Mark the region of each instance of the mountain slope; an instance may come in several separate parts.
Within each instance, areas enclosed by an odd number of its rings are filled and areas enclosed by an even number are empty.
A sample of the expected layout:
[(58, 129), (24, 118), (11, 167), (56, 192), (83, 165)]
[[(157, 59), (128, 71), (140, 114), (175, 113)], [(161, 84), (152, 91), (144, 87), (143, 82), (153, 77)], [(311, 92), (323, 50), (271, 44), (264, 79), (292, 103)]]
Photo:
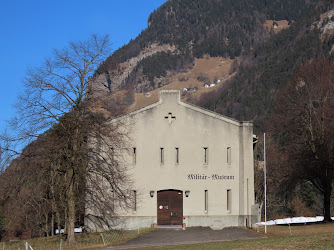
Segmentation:
[(243, 120), (254, 120), (256, 129), (260, 130), (264, 122), (270, 113), (272, 104), (279, 89), (287, 83), (295, 73), (300, 66), (310, 59), (322, 56), (325, 57), (333, 57), (332, 53), (333, 49), (334, 39), (333, 34), (334, 28), (332, 20), (333, 16), (333, 10), (320, 16), (319, 12), (312, 15), (297, 22), (287, 29), (272, 37), (267, 43), (255, 50), (253, 54), (242, 63), (238, 74), (230, 87), (221, 91), (218, 98), (215, 101), (204, 98), (198, 104), (221, 113)]
[[(208, 0), (204, 1), (196, 0), (172, 0), (167, 2), (150, 15), (147, 28), (135, 39), (125, 46), (118, 50), (99, 67), (95, 75), (96, 79), (95, 84), (98, 88), (113, 92), (122, 89), (131, 89), (138, 93), (153, 90), (177, 81), (174, 79), (189, 71), (195, 66), (195, 58), (208, 57), (223, 57), (233, 59), (238, 58), (237, 62), (233, 64), (233, 70), (238, 72), (234, 79), (226, 79), (219, 89), (215, 89), (213, 93), (187, 97), (188, 100), (211, 110), (242, 120), (254, 120), (256, 130), (261, 129), (264, 121), (270, 112), (272, 103), (278, 90), (289, 80), (299, 66), (309, 59), (319, 56), (330, 56), (331, 44), (333, 39), (331, 33), (324, 36), (320, 26), (327, 26), (323, 22), (319, 27), (312, 24), (319, 20), (321, 14), (329, 10), (332, 3), (326, 0), (295, 1), (281, 0), (271, 1), (249, 0), (228, 0), (224, 1)], [(285, 19), (289, 26), (277, 33), (272, 29), (268, 29), (268, 23), (277, 24), (278, 21), (267, 21)], [(202, 76), (198, 73), (193, 78)], [(223, 77), (222, 73), (217, 78)]]
[[(263, 25), (267, 19), (278, 20), (285, 19), (289, 21), (298, 20), (304, 15), (318, 6), (324, 1), (311, 0), (306, 2), (299, 0), (294, 1), (282, 0), (271, 1), (255, 0), (227, 0), (223, 1), (211, 0), (202, 1), (198, 0), (171, 0), (164, 4), (150, 15), (147, 28), (135, 39), (118, 50), (101, 65), (96, 72), (95, 76), (101, 75), (97, 84), (106, 86), (113, 91), (120, 88), (128, 88), (134, 85), (140, 85), (137, 90), (147, 91), (166, 84), (158, 79), (166, 76), (166, 71), (174, 71), (179, 72), (190, 67), (194, 57), (199, 58), (206, 54), (214, 57), (219, 56), (232, 58), (246, 55), (256, 47), (267, 41), (270, 36), (270, 31)], [(153, 68), (151, 61), (167, 61), (172, 63)], [(131, 64), (131, 68), (123, 66)], [(177, 64), (177, 68), (170, 67)]]

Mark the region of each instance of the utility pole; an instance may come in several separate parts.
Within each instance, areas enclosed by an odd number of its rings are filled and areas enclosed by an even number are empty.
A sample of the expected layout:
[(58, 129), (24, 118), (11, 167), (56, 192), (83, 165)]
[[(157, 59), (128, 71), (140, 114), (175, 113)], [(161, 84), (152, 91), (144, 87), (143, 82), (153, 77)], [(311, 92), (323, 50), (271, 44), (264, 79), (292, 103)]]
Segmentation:
[(267, 221), (267, 197), (265, 196), (267, 196), (266, 192), (267, 194), (266, 179), (266, 149), (265, 136), (265, 132), (264, 135), (264, 188), (265, 204), (265, 233), (267, 233), (267, 223), (266, 225)]

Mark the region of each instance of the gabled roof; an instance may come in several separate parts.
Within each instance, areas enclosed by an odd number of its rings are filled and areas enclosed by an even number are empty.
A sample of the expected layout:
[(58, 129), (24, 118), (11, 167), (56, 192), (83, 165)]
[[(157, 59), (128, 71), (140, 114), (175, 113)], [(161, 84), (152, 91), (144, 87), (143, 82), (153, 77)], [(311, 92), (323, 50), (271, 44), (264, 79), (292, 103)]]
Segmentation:
[(163, 90), (159, 90), (159, 101), (154, 103), (138, 109), (124, 115), (117, 117), (111, 120), (117, 120), (122, 119), (126, 117), (132, 116), (137, 114), (154, 108), (158, 106), (163, 104), (164, 100), (164, 96), (171, 94), (176, 95), (177, 95), (176, 102), (180, 105), (190, 109), (201, 113), (209, 116), (238, 126), (244, 126), (242, 125), (251, 126), (254, 124), (252, 122), (248, 121), (239, 121), (206, 109), (200, 107), (193, 104), (188, 103), (181, 101), (181, 92), (180, 90), (168, 89), (161, 89)]

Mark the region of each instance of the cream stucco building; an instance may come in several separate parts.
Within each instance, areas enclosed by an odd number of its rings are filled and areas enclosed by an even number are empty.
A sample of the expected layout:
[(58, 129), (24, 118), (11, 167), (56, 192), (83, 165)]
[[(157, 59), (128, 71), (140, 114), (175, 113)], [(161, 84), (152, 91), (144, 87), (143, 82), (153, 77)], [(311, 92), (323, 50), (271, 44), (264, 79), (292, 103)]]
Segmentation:
[(251, 213), (254, 202), (253, 136), (253, 124), (249, 122), (241, 122), (181, 101), (179, 90), (160, 90), (158, 102), (115, 119), (131, 126), (131, 138), (130, 153), (126, 157), (131, 166), (129, 172), (134, 183), (133, 188), (134, 204), (132, 209), (125, 211), (119, 211), (118, 223), (117, 227), (129, 228), (148, 227), (155, 225), (184, 225), (188, 227), (199, 226), (214, 226), (221, 227), (250, 225), (256, 216)]

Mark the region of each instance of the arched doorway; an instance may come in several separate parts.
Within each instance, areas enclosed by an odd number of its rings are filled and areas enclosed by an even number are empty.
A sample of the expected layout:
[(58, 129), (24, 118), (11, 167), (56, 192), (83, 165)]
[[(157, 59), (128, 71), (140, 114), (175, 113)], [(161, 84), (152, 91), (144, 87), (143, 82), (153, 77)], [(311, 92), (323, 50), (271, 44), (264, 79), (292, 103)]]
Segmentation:
[(158, 225), (182, 225), (183, 221), (183, 192), (179, 190), (163, 190), (157, 192), (157, 219)]

